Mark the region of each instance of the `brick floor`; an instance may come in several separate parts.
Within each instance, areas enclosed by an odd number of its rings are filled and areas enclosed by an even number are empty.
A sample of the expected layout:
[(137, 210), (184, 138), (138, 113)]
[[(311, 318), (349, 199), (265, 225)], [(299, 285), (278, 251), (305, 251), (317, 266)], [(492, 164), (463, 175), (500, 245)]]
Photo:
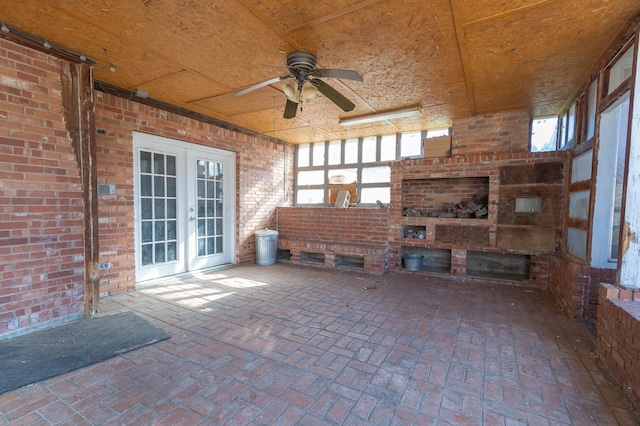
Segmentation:
[(278, 264), (271, 266), (244, 266), (158, 281), (133, 292), (101, 301), (102, 314), (131, 310), (173, 336), (168, 340), (0, 396), (0, 424), (156, 424), (179, 425), (218, 424), (386, 425), (390, 424), (443, 425), (631, 425), (639, 423), (619, 390), (599, 368), (588, 336), (561, 313), (553, 299), (545, 292), (498, 283), (458, 280), (408, 273), (371, 276), (352, 272)]

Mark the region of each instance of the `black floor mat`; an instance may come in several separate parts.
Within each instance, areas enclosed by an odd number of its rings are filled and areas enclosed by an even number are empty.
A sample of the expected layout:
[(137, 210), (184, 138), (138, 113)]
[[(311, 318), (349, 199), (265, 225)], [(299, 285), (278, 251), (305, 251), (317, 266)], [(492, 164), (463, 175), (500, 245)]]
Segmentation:
[(127, 312), (81, 320), (71, 323), (38, 331), (22, 336), (0, 341), (0, 394), (101, 361), (132, 350), (169, 338), (170, 336), (163, 331), (156, 328), (132, 312)]

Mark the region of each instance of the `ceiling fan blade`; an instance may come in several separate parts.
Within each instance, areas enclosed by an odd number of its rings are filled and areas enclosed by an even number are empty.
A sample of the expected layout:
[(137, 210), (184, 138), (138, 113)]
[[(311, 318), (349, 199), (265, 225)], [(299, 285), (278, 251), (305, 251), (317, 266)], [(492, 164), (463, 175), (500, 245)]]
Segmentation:
[(298, 103), (292, 101), (288, 99), (287, 100), (285, 107), (283, 118), (288, 119), (294, 118), (296, 115), (297, 111)]
[(234, 96), (241, 96), (245, 94), (258, 89), (277, 82), (292, 77), (288, 75), (286, 76), (276, 77), (256, 84), (235, 93)]
[(335, 69), (318, 69), (316, 70), (319, 74), (319, 77), (330, 78), (346, 79), (359, 81), (363, 81), (363, 77), (356, 71), (351, 70)]
[(314, 79), (312, 84), (316, 85), (319, 91), (342, 109), (345, 113), (354, 109), (355, 105), (345, 97), (332, 87), (323, 81), (318, 79)]

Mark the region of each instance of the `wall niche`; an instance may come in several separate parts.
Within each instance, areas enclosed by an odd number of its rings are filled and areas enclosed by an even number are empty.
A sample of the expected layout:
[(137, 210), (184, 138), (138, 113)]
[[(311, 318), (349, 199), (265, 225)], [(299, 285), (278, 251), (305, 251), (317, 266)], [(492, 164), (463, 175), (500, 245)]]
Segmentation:
[(402, 181), (402, 215), (410, 217), (430, 217), (488, 219), (489, 176), (475, 177), (432, 178), (424, 179), (410, 179)]

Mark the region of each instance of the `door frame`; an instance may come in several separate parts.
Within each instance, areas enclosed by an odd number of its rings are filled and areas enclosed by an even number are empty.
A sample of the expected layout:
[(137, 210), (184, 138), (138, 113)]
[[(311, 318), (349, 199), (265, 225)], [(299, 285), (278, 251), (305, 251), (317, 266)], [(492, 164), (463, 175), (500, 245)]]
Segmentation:
[[(236, 153), (220, 149), (155, 135), (134, 131), (132, 140), (133, 154), (134, 224), (134, 250), (136, 283), (219, 265), (236, 263)], [(176, 156), (177, 192), (178, 196), (177, 213), (178, 230), (183, 236), (179, 238), (178, 254), (183, 257), (175, 262), (142, 271), (140, 249), (140, 224), (139, 154), (140, 150), (149, 150)], [(189, 208), (195, 207), (195, 176), (190, 176), (189, 160), (199, 156), (206, 158), (213, 157), (224, 164), (223, 196), (224, 240), (224, 255), (217, 259), (221, 261), (216, 265), (209, 265), (201, 261), (192, 261), (191, 256), (197, 257), (197, 248), (193, 242), (196, 231), (196, 223), (189, 220)]]

